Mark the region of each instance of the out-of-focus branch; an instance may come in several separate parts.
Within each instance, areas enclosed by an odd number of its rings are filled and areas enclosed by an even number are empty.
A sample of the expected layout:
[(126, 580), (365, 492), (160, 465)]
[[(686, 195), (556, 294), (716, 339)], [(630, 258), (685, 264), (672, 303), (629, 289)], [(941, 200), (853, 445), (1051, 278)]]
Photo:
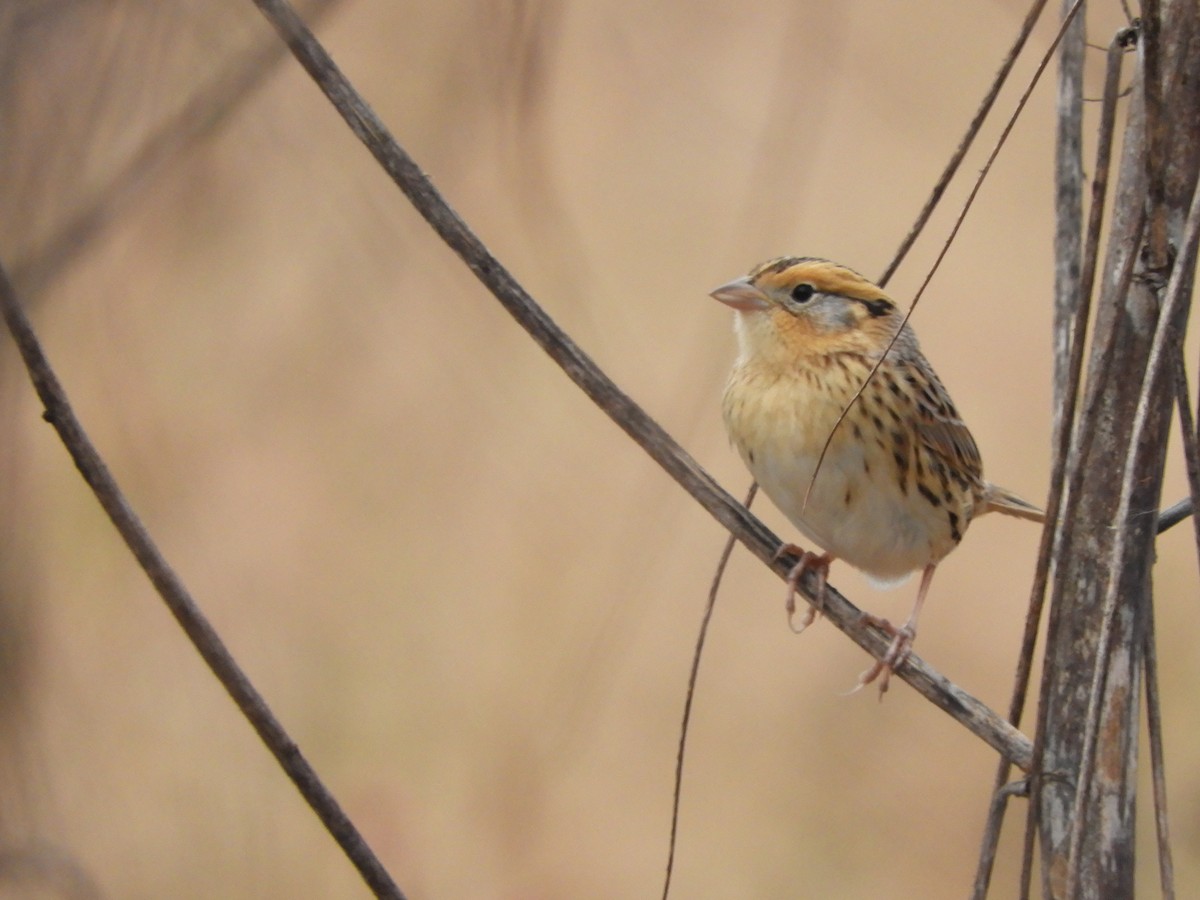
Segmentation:
[[(288, 3), (281, 0), (254, 0), (257, 5), (340, 114), (422, 216), (539, 345), (583, 391), (730, 532), (783, 579), (794, 561), (791, 557), (774, 558), (780, 546), (778, 538), (719, 485), (573, 342), (489, 251), (447, 202), (361, 97)], [(974, 697), (958, 688), (914, 655), (897, 672), (900, 677), (1007, 758), (1024, 769), (1030, 761), (1030, 741)], [(868, 652), (878, 657), (887, 649), (888, 637), (881, 631), (864, 623), (861, 611), (831, 588), (824, 607), (827, 618)], [(818, 585), (810, 572), (801, 587), (810, 598)]]
[[(27, 302), (39, 295), (71, 258), (100, 235), (153, 181), (149, 176), (160, 170), (164, 163), (211, 134), (240, 108), (240, 103), (254, 91), (286, 55), (276, 41), (262, 41), (234, 61), (223, 65), (217, 75), (164, 120), (136, 149), (88, 203), (54, 231), (49, 240), (12, 266), (11, 276)], [(310, 15), (319, 20), (327, 15), (341, 0), (309, 0)]]
[(194, 646), (339, 845), (378, 897), (403, 900), (403, 895), (392, 878), (247, 677), (149, 535), (81, 425), (24, 312), (6, 270), (0, 264), (0, 313), (13, 337), (45, 411), (43, 417), (54, 426), (80, 472), (130, 550)]

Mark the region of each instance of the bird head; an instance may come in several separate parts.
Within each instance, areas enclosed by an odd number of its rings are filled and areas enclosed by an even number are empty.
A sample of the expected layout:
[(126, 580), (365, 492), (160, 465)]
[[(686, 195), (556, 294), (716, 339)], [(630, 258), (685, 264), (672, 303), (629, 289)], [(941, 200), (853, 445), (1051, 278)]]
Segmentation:
[(771, 352), (816, 353), (849, 350), (864, 352), (885, 347), (899, 327), (902, 316), (893, 300), (879, 287), (852, 269), (826, 260), (807, 257), (784, 257), (761, 264), (744, 277), (733, 280), (711, 292), (711, 296), (737, 311), (735, 322), (744, 355)]

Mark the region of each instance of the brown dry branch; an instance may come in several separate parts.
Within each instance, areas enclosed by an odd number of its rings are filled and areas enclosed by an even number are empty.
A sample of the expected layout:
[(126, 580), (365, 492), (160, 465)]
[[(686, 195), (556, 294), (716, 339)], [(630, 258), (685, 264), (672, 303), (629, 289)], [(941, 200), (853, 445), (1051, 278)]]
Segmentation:
[(1151, 771), (1155, 816), (1155, 826), (1158, 849), (1160, 884), (1165, 900), (1175, 900), (1173, 851), (1171, 847), (1169, 821), (1167, 810), (1167, 796), (1162, 712), (1158, 673), (1157, 633), (1155, 627), (1153, 603), (1147, 603), (1144, 608), (1145, 624), (1142, 650), (1145, 657), (1145, 670), (1148, 738), (1151, 760)]
[[(353, 131), (434, 230), (539, 345), (589, 397), (700, 504), (782, 579), (796, 562), (794, 556), (775, 557), (782, 542), (717, 483), (671, 436), (612, 381), (574, 342), (532, 298), (449, 205), (337, 67), (332, 59), (286, 0), (254, 0), (257, 5)], [(985, 705), (913, 655), (897, 673), (917, 691), (1019, 767), (1027, 768), (1032, 748), (1029, 740)], [(837, 591), (830, 588), (824, 607), (827, 618), (873, 657), (881, 656), (890, 641), (885, 633), (863, 622), (862, 612)], [(800, 586), (811, 599), (817, 586), (815, 574), (808, 573)]]
[(4, 266), (0, 265), (0, 310), (45, 410), (43, 417), (53, 425), (89, 487), (142, 568), (194, 646), (314, 811), (377, 897), (403, 900), (404, 895), (357, 829), (257, 691), (150, 536), (75, 415), (62, 386), (43, 351)]
[[(1047, 504), (1047, 526), (1043, 531), (1010, 704), (1009, 721), (1018, 726), (1024, 713), (1051, 566), (1066, 518), (1062, 514), (1072, 438), (1099, 243), (1104, 214), (1123, 57), (1133, 33), (1125, 29), (1113, 38), (1107, 52), (1106, 74), (1086, 233), (1081, 229), (1082, 183), (1081, 141), (1074, 133), (1082, 121), (1083, 92), (1070, 85), (1082, 79), (1082, 47), (1086, 38), (1085, 22), (1080, 18), (1081, 30), (1071, 32), (1064, 47), (1059, 99), (1069, 107), (1060, 110), (1056, 170), (1059, 221), (1056, 235), (1055, 366), (1055, 412), (1052, 444), (1051, 491)], [(1009, 765), (1001, 760), (994, 784), (994, 801), (989, 808), (972, 897), (981, 900), (987, 893), (1005, 811), (1002, 790), (1011, 775)], [(1027, 828), (1024, 858), (1025, 884), (1032, 867), (1033, 828)], [(1071, 0), (1063, 0), (1064, 17), (1071, 11)], [(1072, 230), (1079, 236), (1073, 241), (1070, 236)]]
[(1170, 364), (1186, 323), (1193, 274), (1196, 233), (1194, 194), (1200, 159), (1200, 141), (1193, 127), (1200, 113), (1200, 57), (1193, 51), (1200, 36), (1200, 8), (1187, 1), (1144, 5), (1140, 65), (1126, 128), (1085, 392), (1071, 457), (1062, 538), (1057, 548), (1030, 815), (1040, 839), (1043, 893), (1051, 897), (1134, 896), (1134, 824), (1141, 683), (1147, 662), (1145, 648), (1155, 531), (1155, 517), (1135, 512), (1157, 508), (1174, 396)]
[[(1200, 503), (1200, 448), (1196, 431), (1195, 418), (1189, 405), (1187, 372), (1181, 345), (1174, 366), (1174, 386), (1176, 398), (1176, 405), (1180, 420), (1181, 433), (1184, 437), (1183, 444), (1185, 459), (1185, 465), (1190, 495), (1177, 505), (1185, 505), (1194, 510)], [(1200, 518), (1192, 516), (1193, 532), (1196, 541), (1197, 561), (1200, 564)], [(1160, 514), (1160, 534), (1162, 516)]]
[[(1145, 489), (1146, 458), (1162, 450), (1154, 444), (1151, 430), (1157, 427), (1163, 437), (1170, 421), (1173, 392), (1168, 385), (1174, 374), (1167, 368), (1181, 346), (1191, 298), (1197, 246), (1200, 241), (1200, 191), (1195, 189), (1178, 244), (1179, 249), (1161, 303), (1131, 428), (1130, 445), (1134, 450), (1125, 458), (1116, 522), (1129, 522), (1138, 517), (1134, 496)], [(1069, 865), (1067, 896), (1077, 895), (1086, 829), (1082, 827), (1085, 815), (1099, 813), (1088, 809), (1086, 798), (1093, 781), (1104, 774), (1095, 766), (1106, 678), (1111, 671), (1122, 586), (1121, 580), (1136, 532), (1132, 529), (1116, 529), (1104, 597), (1099, 646), (1101, 653), (1093, 669), (1079, 773), (1081, 777), (1075, 787), (1075, 811)], [(1141, 640), (1145, 643), (1150, 620), (1149, 568), (1147, 564), (1146, 591), (1141, 597), (1142, 607), (1135, 606), (1130, 614), (1143, 616)], [(1150, 203), (1166, 205), (1166, 195), (1155, 197), (1151, 191)], [(1148, 272), (1149, 288), (1158, 292), (1157, 278)], [(1173, 237), (1179, 234), (1178, 228), (1167, 227), (1165, 232)], [(1136, 721), (1132, 722), (1133, 733), (1127, 740), (1136, 741)], [(1130, 765), (1136, 766), (1136, 754), (1130, 750)], [(1142, 531), (1152, 538), (1155, 531), (1142, 527)], [(1122, 784), (1109, 791), (1128, 790)], [(1125, 839), (1124, 831), (1112, 837)], [(1129, 702), (1123, 697), (1117, 703)], [(1110, 838), (1102, 832), (1101, 839)]]
[[(1089, 300), (1080, 293), (1080, 275), (1082, 248), (1082, 137), (1084, 60), (1087, 41), (1085, 16), (1079, 15), (1064, 35), (1060, 49), (1055, 177), (1056, 186), (1055, 289), (1053, 403), (1053, 453), (1051, 485), (1061, 485), (1066, 462), (1070, 430), (1082, 356), (1082, 342), (1072, 337), (1084, 333)], [(1023, 714), (1042, 614), (1054, 534), (1054, 526), (1047, 526), (1043, 531), (1009, 709), (1009, 722), (1019, 726)], [(1011, 765), (1000, 759), (985, 823), (972, 893), (973, 900), (982, 900), (988, 893), (1010, 791), (1005, 789), (1011, 774)], [(1047, 505), (1047, 523), (1055, 523), (1062, 493), (1054, 488)], [(1109, 117), (1116, 104), (1115, 92), (1106, 89), (1104, 109)], [(1107, 133), (1101, 128), (1100, 153), (1107, 153), (1111, 143), (1111, 126)], [(1072, 0), (1061, 0), (1062, 16), (1069, 14)], [(1108, 166), (1097, 163), (1097, 179), (1103, 178)]]

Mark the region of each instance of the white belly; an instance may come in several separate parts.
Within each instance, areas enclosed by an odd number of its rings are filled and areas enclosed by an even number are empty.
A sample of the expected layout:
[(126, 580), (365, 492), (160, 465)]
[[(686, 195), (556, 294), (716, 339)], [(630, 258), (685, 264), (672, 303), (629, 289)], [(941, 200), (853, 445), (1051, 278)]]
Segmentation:
[(796, 410), (794, 385), (777, 384), (744, 392), (736, 377), (731, 382), (725, 398), (725, 419), (736, 448), (766, 495), (803, 534), (822, 549), (882, 582), (895, 582), (941, 558), (954, 544), (946, 544), (948, 528), (945, 512), (910, 494), (915, 488), (902, 489), (890, 451), (852, 439), (848, 422), (841, 425), (813, 481), (818, 457), (841, 408), (830, 403), (829, 408)]
[(928, 517), (919, 515), (924, 505), (916, 506), (902, 493), (889, 468), (874, 479), (865, 478), (863, 449), (848, 446), (827, 455), (814, 482), (816, 458), (787, 452), (786, 448), (760, 448), (752, 463), (743, 452), (744, 460), (766, 495), (805, 536), (823, 549), (880, 581), (893, 582), (928, 564), (934, 556)]

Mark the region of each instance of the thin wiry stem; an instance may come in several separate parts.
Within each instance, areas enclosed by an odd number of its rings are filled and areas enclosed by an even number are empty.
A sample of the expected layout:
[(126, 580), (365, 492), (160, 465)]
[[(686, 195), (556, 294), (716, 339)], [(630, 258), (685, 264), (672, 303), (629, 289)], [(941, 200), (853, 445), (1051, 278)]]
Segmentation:
[(989, 172), (1051, 59), (1073, 18), (1083, 6), (1083, 0), (1074, 0), (1072, 7), (1065, 17), (1053, 41), (1041, 60), (981, 170), (937, 256), (919, 287), (898, 329), (857, 390), (849, 400), (832, 427), (819, 455), (807, 488), (801, 509), (806, 508), (824, 460), (836, 432), (853, 406), (859, 399), (888, 355), (948, 252), (964, 222)]
[(377, 897), (403, 900), (402, 892), (238, 664), (150, 536), (81, 425), (22, 308), (6, 270), (0, 264), (0, 311), (16, 343), (45, 411), (43, 417), (53, 425), (82, 475), (115, 527), (194, 646), (281, 766)]
[[(352, 86), (285, 0), (254, 0), (257, 5), (340, 114), (426, 221), (536, 342), (593, 401), (699, 503), (781, 578), (786, 578), (790, 568), (785, 560), (774, 558), (782, 542), (711, 478), (671, 436), (629, 397), (554, 322), (460, 218)], [(980, 702), (947, 680), (914, 655), (896, 673), (917, 691), (1023, 769), (1029, 765), (1031, 746), (1027, 738)], [(863, 621), (862, 612), (833, 588), (827, 589), (824, 609), (827, 619), (875, 658), (886, 652), (891, 637)], [(818, 586), (816, 576), (809, 571), (799, 587), (812, 599)]]
[[(1189, 496), (1185, 502), (1190, 502), (1190, 506), (1193, 511), (1200, 502), (1200, 440), (1197, 435), (1188, 395), (1187, 377), (1182, 346), (1179, 346), (1174, 368), (1174, 384), (1181, 428), (1181, 440), (1184, 448), (1185, 466), (1189, 488)], [(1197, 559), (1200, 563), (1200, 518), (1193, 517), (1193, 529), (1197, 547)]]
[(1165, 509), (1161, 510), (1158, 517), (1157, 534), (1161, 534), (1193, 515), (1194, 503), (1190, 496), (1180, 500)]
[(1147, 722), (1151, 763), (1151, 772), (1155, 811), (1155, 821), (1159, 863), (1160, 884), (1163, 894), (1163, 900), (1175, 900), (1174, 873), (1168, 816), (1162, 721), (1158, 676), (1156, 637), (1152, 597), (1147, 597), (1144, 606), (1145, 627), (1143, 634), (1143, 650), (1146, 686)]
[(1022, 24), (1019, 34), (1001, 64), (988, 91), (968, 126), (967, 130), (938, 180), (909, 232), (902, 241), (893, 258), (877, 281), (880, 287), (884, 287), (898, 268), (923, 230), (974, 141), (1044, 8), (1047, 0), (1034, 0)]
[[(731, 538), (726, 543), (714, 574), (694, 648), (692, 662), (688, 680), (678, 746), (675, 772), (668, 854), (666, 865), (662, 897), (666, 900), (669, 895), (677, 842), (678, 825), (686, 744), (701, 659), (723, 574), (730, 558), (735, 541)], [(758, 483), (752, 483), (743, 503), (748, 509), (758, 490)]]

